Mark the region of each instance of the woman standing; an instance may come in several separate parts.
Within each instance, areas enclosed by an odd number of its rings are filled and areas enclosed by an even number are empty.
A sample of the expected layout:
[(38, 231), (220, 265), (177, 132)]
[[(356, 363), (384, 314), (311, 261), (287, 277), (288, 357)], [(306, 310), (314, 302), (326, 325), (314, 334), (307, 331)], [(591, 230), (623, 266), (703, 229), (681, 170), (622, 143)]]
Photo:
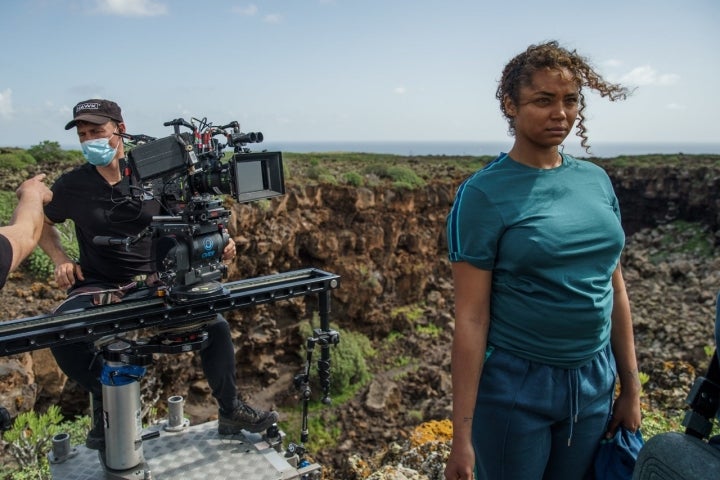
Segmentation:
[[(582, 479), (589, 471), (596, 448), (604, 435), (612, 435), (620, 424), (634, 432), (640, 425), (639, 384), (629, 303), (619, 261), (625, 243), (618, 202), (607, 174), (600, 167), (559, 152), (559, 147), (574, 126), (587, 150), (583, 89), (591, 89), (613, 101), (626, 98), (627, 89), (604, 81), (584, 58), (553, 41), (531, 46), (506, 64), (496, 94), (515, 140), (512, 148), (466, 180), (460, 187), (447, 221), (449, 253), (454, 278), (456, 323), (452, 352), (453, 401), (453, 445), (444, 476), (449, 480), (480, 478), (489, 480)], [(613, 403), (616, 375), (620, 379), (621, 391)]]

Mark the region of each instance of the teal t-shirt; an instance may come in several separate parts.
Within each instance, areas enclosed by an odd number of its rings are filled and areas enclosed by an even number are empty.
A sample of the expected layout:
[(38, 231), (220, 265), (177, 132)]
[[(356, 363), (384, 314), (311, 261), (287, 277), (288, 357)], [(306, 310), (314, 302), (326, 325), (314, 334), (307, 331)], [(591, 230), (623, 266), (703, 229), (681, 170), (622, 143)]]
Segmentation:
[(453, 262), (465, 261), (480, 269), (492, 271), (489, 343), (526, 359), (565, 368), (574, 368), (584, 364), (607, 345), (610, 335), (613, 294), (611, 276), (619, 261), (625, 238), (620, 219), (619, 205), (609, 178), (604, 170), (595, 164), (564, 155), (561, 167), (546, 170), (529, 167), (512, 160), (506, 153), (466, 180), (459, 188), (447, 221), (449, 259)]

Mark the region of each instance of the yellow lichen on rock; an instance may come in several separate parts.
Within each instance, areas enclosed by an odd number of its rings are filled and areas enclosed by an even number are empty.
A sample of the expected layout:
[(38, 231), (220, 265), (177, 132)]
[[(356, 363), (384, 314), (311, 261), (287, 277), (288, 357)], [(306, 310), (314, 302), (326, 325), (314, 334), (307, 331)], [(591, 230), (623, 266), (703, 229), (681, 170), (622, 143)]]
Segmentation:
[(432, 441), (448, 441), (452, 439), (452, 434), (453, 430), (451, 421), (447, 419), (442, 420), (434, 420), (422, 423), (413, 430), (410, 436), (410, 442), (413, 447), (419, 446)]

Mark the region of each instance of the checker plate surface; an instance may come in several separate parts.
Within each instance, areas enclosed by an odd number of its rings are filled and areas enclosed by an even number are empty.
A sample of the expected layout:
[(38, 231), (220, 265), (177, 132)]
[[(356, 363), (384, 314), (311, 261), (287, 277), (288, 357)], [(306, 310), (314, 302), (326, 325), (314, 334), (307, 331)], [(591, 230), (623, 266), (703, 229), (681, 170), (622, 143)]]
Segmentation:
[(297, 470), (258, 434), (241, 434), (230, 436), (222, 436), (217, 434), (217, 421), (187, 427), (183, 432), (167, 432), (161, 426), (144, 431), (159, 431), (161, 436), (143, 441), (142, 445), (145, 462), (134, 469), (108, 472), (104, 469), (99, 453), (82, 446), (74, 447), (75, 455), (62, 462), (50, 463), (53, 480), (97, 480), (101, 479), (160, 480), (178, 479), (189, 480), (289, 480), (303, 478), (303, 474), (311, 473), (306, 478), (320, 478), (320, 467), (315, 464)]

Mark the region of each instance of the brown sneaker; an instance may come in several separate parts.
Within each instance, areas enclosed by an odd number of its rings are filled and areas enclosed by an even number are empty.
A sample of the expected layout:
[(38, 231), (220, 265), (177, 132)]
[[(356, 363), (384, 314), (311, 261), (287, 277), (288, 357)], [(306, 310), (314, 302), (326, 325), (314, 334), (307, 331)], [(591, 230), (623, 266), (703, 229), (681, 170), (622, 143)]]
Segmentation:
[(227, 414), (220, 410), (218, 424), (218, 433), (221, 435), (230, 435), (240, 433), (241, 429), (253, 433), (258, 433), (268, 428), (277, 422), (279, 417), (277, 412), (257, 410), (242, 402), (238, 402), (233, 411)]

